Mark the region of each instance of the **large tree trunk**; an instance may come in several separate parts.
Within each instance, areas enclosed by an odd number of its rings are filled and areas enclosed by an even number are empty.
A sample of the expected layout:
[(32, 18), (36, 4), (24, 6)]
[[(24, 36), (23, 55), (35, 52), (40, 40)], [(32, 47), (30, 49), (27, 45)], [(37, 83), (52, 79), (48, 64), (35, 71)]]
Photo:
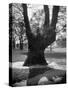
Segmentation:
[(20, 39), (20, 50), (24, 49), (23, 48), (23, 42), (22, 38), (23, 38), (21, 34)]
[(20, 30), (20, 38), (19, 36), (20, 44), (20, 50), (24, 49), (23, 48), (23, 31), (24, 33), (23, 26), (24, 26), (23, 22), (19, 22)]
[(39, 64), (40, 65), (47, 65), (47, 63), (44, 56), (44, 51), (46, 47), (55, 41), (55, 37), (56, 35), (55, 31), (57, 19), (59, 9), (58, 6), (54, 7), (53, 10), (53, 16), (52, 21), (50, 26), (49, 23), (49, 10), (47, 5), (44, 5), (45, 17), (45, 21), (43, 26), (44, 28), (45, 34), (43, 35), (40, 34), (39, 29), (37, 31), (37, 36), (34, 36), (31, 31), (30, 24), (29, 26), (29, 21), (27, 13), (27, 5), (25, 4), (21, 5), (23, 6), (24, 22), (25, 22), (26, 32), (27, 37), (28, 41), (28, 48), (29, 52), (28, 53), (28, 57), (24, 64), (26, 66), (35, 65)]
[(15, 49), (15, 38), (13, 38), (12, 43), (12, 48)]

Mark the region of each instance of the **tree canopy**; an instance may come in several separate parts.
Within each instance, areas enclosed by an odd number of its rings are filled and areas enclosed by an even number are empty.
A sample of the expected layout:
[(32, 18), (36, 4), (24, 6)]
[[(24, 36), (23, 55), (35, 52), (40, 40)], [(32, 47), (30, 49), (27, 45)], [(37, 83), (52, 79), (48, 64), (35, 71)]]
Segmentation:
[[(14, 3), (9, 5), (10, 7), (10, 16), (12, 16), (12, 39), (14, 40), (15, 38), (15, 41), (20, 41), (20, 39), (21, 37), (19, 36), (23, 36), (25, 34), (26, 36), (26, 32), (25, 32), (26, 30), (24, 22), (23, 11), (22, 4), (17, 3)], [(44, 22), (46, 23), (45, 20), (45, 15), (44, 8), (46, 8), (42, 6), (44, 5), (32, 5), (28, 4), (27, 6), (28, 10), (28, 14), (30, 26), (31, 30), (34, 35), (37, 35), (36, 31), (37, 33), (37, 28), (39, 28), (41, 34), (43, 34), (45, 32), (43, 28)], [(66, 38), (66, 7), (64, 6), (60, 6), (59, 14), (58, 15), (58, 19), (57, 17), (58, 21), (57, 22), (55, 32), (56, 30), (56, 39), (60, 38), (63, 39), (61, 38)], [(49, 10), (49, 14), (50, 14), (49, 18), (50, 20), (52, 16), (52, 12), (51, 14), (50, 11), (51, 11), (53, 6), (50, 6), (48, 5)], [(12, 4), (12, 8), (11, 6)], [(47, 13), (47, 10), (46, 11)]]

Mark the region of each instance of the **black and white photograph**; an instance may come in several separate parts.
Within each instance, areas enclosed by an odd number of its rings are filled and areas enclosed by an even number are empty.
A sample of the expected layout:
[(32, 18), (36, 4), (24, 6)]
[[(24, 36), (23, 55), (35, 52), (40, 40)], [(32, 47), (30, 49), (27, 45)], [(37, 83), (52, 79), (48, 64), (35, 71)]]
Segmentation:
[(67, 6), (59, 5), (53, 5), (41, 4), (15, 3), (9, 3), (9, 86), (16, 87), (30, 86), (51, 85), (62, 84), (66, 84), (67, 82), (66, 70), (67, 60), (66, 55), (66, 51), (67, 45), (66, 47), (67, 33)]

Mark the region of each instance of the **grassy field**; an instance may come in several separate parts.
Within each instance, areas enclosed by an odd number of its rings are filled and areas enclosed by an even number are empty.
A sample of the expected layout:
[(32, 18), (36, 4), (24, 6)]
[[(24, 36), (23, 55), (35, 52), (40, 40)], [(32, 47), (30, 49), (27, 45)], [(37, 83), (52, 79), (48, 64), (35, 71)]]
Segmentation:
[[(47, 49), (45, 50), (44, 54), (47, 61), (51, 63), (51, 62), (55, 62), (61, 64), (62, 65), (66, 65), (66, 48), (54, 48), (51, 53), (49, 49)], [(27, 54), (28, 50), (24, 49), (26, 50), (20, 50), (16, 49), (18, 50), (12, 50), (12, 62), (16, 62), (25, 61), (27, 57)]]

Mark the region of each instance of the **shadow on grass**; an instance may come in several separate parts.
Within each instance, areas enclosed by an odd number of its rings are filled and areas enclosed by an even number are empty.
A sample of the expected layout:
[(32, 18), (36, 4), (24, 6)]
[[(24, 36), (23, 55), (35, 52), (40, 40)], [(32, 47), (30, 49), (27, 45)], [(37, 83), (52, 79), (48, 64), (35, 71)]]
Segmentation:
[[(28, 86), (37, 85), (38, 85), (39, 80), (43, 77), (47, 77), (48, 78), (48, 82), (45, 81), (44, 83), (46, 83), (43, 85), (52, 84), (61, 84), (66, 83), (66, 71), (62, 70), (60, 70), (49, 68), (51, 69), (47, 70), (46, 69), (43, 71), (42, 72), (44, 73), (41, 73), (41, 72), (40, 68), (38, 72), (36, 72), (36, 76), (35, 74), (35, 70), (30, 70), (29, 79), (28, 77), (27, 84)], [(57, 76), (61, 78), (62, 76), (62, 80), (61, 80), (57, 82), (52, 81), (52, 78), (55, 77)], [(33, 76), (34, 74), (35, 76)], [(33, 71), (34, 71), (34, 72), (33, 73)]]

